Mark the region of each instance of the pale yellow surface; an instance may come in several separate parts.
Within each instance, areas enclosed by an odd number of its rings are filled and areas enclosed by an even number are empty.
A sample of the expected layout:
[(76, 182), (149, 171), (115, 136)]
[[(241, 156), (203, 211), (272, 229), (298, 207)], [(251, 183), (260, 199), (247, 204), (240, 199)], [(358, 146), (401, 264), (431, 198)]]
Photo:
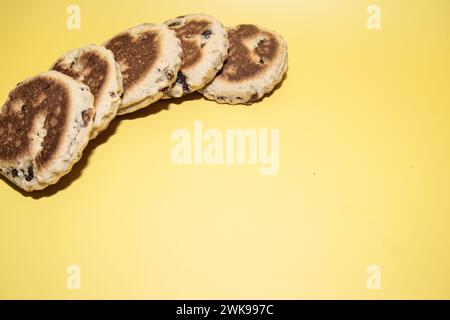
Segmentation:
[[(0, 98), (5, 100), (9, 91), (22, 79), (45, 70), (66, 50), (91, 43), (100, 43), (123, 29), (144, 22), (161, 22), (178, 15), (201, 12), (217, 16), (224, 24), (253, 23), (278, 31), (289, 44), (289, 69), (287, 78), (274, 94), (251, 107), (221, 105), (196, 97), (182, 101), (164, 101), (115, 123), (89, 147), (84, 158), (60, 184), (32, 197), (19, 192), (0, 179), (0, 298), (287, 298), (450, 298), (450, 125), (450, 41), (450, 1), (376, 1), (382, 11), (382, 30), (376, 31), (366, 29), (367, 8), (371, 1), (140, 1), (106, 1), (80, 0), (82, 29), (70, 31), (66, 28), (66, 8), (73, 1), (9, 1), (1, 3), (0, 20), (2, 46), (0, 64)], [(174, 166), (170, 160), (172, 131), (178, 128), (192, 128), (194, 120), (201, 120), (206, 128), (280, 128), (280, 170), (277, 176), (261, 176), (257, 166)], [(372, 264), (381, 266), (382, 290), (367, 290), (366, 267)], [(81, 291), (66, 289), (66, 267), (72, 264), (81, 266)]]

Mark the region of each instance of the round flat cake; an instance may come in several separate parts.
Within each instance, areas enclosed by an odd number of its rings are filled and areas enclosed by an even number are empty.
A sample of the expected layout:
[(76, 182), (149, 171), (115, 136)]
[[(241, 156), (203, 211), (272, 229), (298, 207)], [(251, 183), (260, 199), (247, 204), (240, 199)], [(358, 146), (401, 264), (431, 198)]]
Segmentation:
[(180, 39), (184, 57), (182, 68), (177, 74), (177, 78), (173, 86), (168, 89), (164, 98), (179, 97), (190, 93), (202, 88), (213, 79), (222, 66), (228, 54), (228, 42), (227, 33), (220, 21), (211, 16), (203, 14), (191, 14), (164, 22), (170, 29), (174, 30), (178, 38)]
[(282, 37), (271, 31), (266, 30), (255, 25), (244, 24), (228, 29), (229, 49), (228, 58), (221, 71), (214, 80), (201, 90), (204, 96), (209, 99), (214, 100), (220, 103), (237, 104), (251, 104), (260, 99), (267, 93), (271, 92), (275, 86), (281, 81), (287, 69), (287, 45)]
[(39, 190), (57, 182), (61, 177), (69, 172), (74, 164), (79, 160), (89, 140), (93, 125), (93, 119), (95, 114), (94, 103), (94, 98), (90, 91), (89, 87), (74, 79), (57, 71), (49, 71), (26, 80), (18, 85), (9, 95), (7, 100), (0, 110), (0, 172), (19, 187), (27, 191)]
[(96, 45), (91, 45), (81, 48), (72, 50), (66, 53), (55, 62), (51, 69), (61, 72), (88, 85), (95, 98), (94, 106), (96, 111), (94, 119), (94, 127), (90, 138), (95, 138), (99, 133), (106, 129), (109, 124), (116, 115), (121, 101), (121, 96), (123, 91), (122, 82), (122, 77), (118, 63), (115, 60), (113, 53), (104, 47)]
[(174, 31), (170, 30), (167, 26), (158, 24), (141, 24), (125, 31), (117, 35), (105, 43), (105, 47), (113, 52), (122, 72), (124, 93), (121, 106), (119, 106), (118, 115), (129, 113), (145, 107), (161, 98), (166, 90), (176, 81), (176, 76), (181, 67), (182, 61), (182, 50), (180, 42)]

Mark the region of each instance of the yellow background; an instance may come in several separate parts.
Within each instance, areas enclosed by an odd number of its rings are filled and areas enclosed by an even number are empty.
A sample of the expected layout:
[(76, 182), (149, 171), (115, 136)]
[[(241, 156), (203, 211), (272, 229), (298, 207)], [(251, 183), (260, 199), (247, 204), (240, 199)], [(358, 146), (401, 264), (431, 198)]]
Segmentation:
[[(450, 298), (450, 169), (449, 1), (376, 1), (382, 11), (382, 30), (376, 31), (366, 29), (367, 8), (373, 1), (210, 1), (106, 1), (79, 0), (73, 1), (2, 1), (0, 19), (1, 28), (0, 95), (3, 100), (18, 81), (47, 69), (59, 55), (70, 49), (91, 43), (100, 43), (121, 30), (143, 22), (161, 22), (181, 14), (203, 12), (217, 16), (226, 25), (254, 22), (283, 34), (289, 45), (289, 71), (284, 83), (273, 95), (250, 107), (220, 105), (194, 96), (189, 99), (159, 102), (147, 109), (115, 121), (86, 151), (83, 160), (57, 185), (32, 196), (19, 192), (0, 179), (0, 298), (288, 298)], [(171, 133), (178, 128), (192, 129), (194, 120), (202, 120), (205, 128), (280, 128), (280, 170), (277, 176), (261, 176), (258, 166), (174, 166), (171, 161)], [(81, 266), (81, 291), (66, 289), (66, 267), (72, 264)], [(67, 5), (74, 3), (81, 7), (81, 30), (66, 29)], [(366, 268), (373, 263), (381, 267), (382, 290), (368, 290)]]

